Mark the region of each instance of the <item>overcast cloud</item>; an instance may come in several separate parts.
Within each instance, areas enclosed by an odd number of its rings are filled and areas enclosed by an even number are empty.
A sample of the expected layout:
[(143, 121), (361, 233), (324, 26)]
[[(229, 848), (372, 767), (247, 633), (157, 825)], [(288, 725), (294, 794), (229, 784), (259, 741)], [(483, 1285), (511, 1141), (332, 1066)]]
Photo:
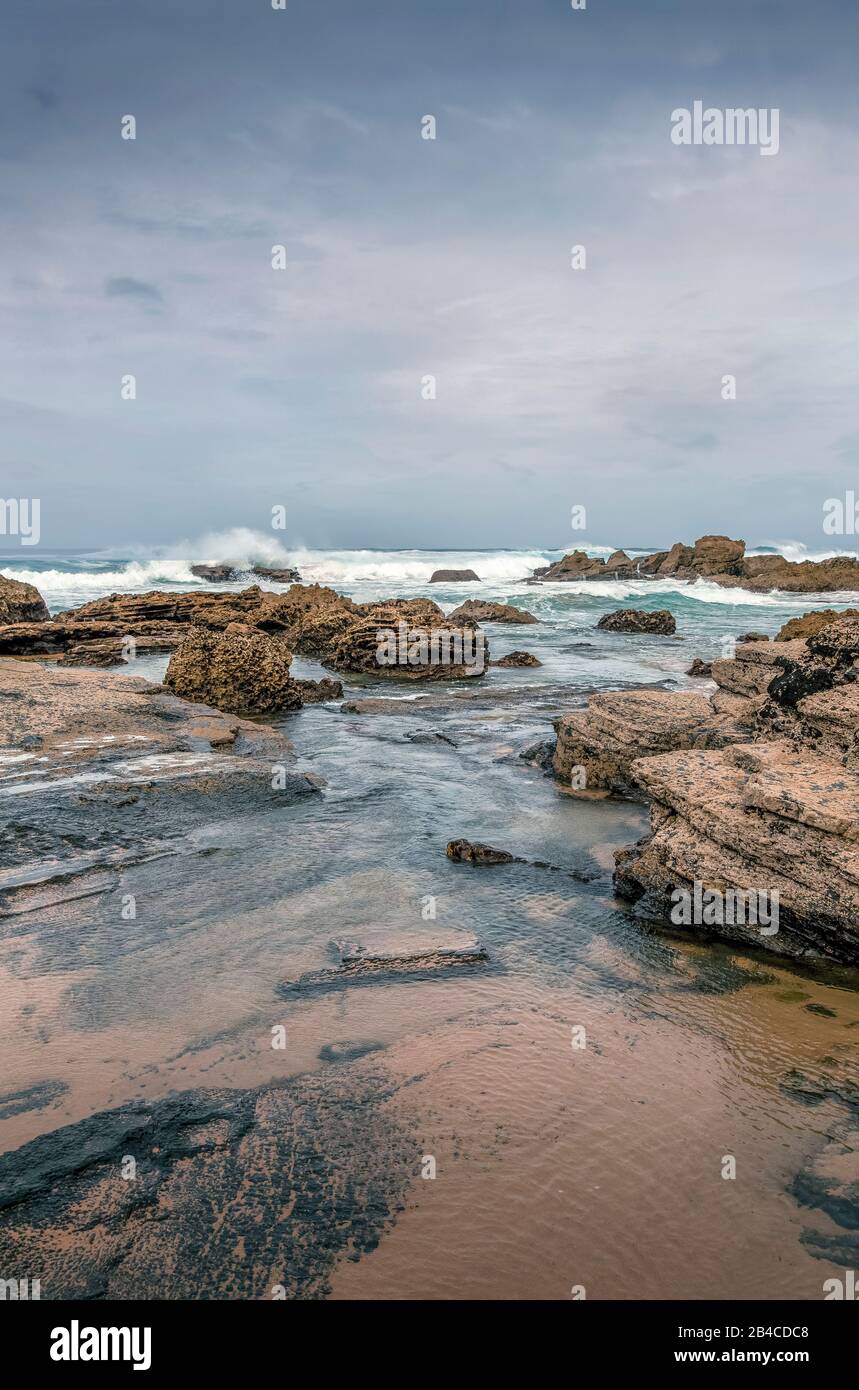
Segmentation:
[[(571, 505), (585, 504), (593, 542), (656, 545), (715, 529), (759, 541), (794, 538), (823, 549), (822, 501), (859, 485), (859, 289), (856, 62), (859, 10), (855, 0), (589, 2), (579, 13), (564, 0), (290, 0), (282, 13), (265, 0), (4, 1), (0, 89), (1, 496), (41, 496), (43, 545), (157, 543), (238, 525), (266, 530), (272, 505), (287, 505), (289, 539), (319, 546), (566, 546)], [(779, 107), (781, 149), (772, 158), (754, 148), (678, 147), (669, 140), (671, 111), (699, 99), (709, 106)], [(571, 245), (587, 246), (587, 270), (570, 269)], [(721, 400), (722, 375), (737, 376), (737, 401)], [(137, 400), (121, 400), (120, 379), (135, 374)], [(119, 138), (123, 115), (136, 116), (137, 140)], [(271, 247), (287, 246), (287, 269), (271, 269)], [(437, 117), (437, 140), (420, 139), (424, 115)], [(437, 377), (437, 400), (421, 399), (421, 378)]]

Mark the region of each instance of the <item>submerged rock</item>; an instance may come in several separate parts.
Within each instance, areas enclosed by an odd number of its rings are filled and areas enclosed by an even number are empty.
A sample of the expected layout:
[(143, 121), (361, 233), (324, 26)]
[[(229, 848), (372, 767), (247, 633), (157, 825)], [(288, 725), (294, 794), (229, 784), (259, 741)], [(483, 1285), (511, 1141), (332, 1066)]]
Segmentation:
[(603, 615), (595, 626), (600, 629), (614, 632), (668, 635), (674, 634), (676, 630), (676, 622), (669, 610), (646, 611), (631, 609), (621, 609)]
[(340, 681), (329, 678), (324, 678), (318, 681), (307, 679), (298, 679), (294, 682), (300, 693), (302, 704), (319, 703), (343, 698), (343, 687)]
[(514, 856), (507, 851), (499, 850), (485, 844), (473, 843), (462, 839), (449, 842), (446, 849), (447, 857), (457, 862), (464, 862), (477, 865), (490, 865), (505, 864), (514, 862)]

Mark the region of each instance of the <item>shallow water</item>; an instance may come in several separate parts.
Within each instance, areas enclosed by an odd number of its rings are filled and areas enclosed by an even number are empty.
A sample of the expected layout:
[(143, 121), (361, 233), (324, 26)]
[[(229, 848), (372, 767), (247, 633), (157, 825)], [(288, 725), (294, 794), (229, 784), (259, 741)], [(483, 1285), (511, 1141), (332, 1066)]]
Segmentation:
[[(593, 631), (597, 616), (618, 603), (603, 595), (507, 585), (492, 590), (544, 618), (540, 626), (490, 628), (492, 655), (523, 646), (546, 662), (538, 671), (492, 670), (484, 681), (403, 689), (359, 681), (347, 693), (390, 698), (396, 714), (345, 715), (337, 705), (313, 706), (283, 720), (302, 765), (325, 779), (324, 791), (285, 808), (199, 829), (190, 853), (125, 872), (124, 891), (138, 894), (137, 920), (120, 923), (112, 893), (5, 922), (0, 935), (0, 1150), (138, 1098), (155, 1101), (196, 1088), (252, 1088), (311, 1074), (332, 1098), (325, 1133), (332, 1165), (351, 1180), (348, 1097), (379, 1111), (374, 1144), (388, 1133), (399, 1201), (353, 1258), (331, 1253), (322, 1291), (338, 1298), (565, 1298), (580, 1284), (591, 1298), (816, 1298), (840, 1263), (820, 1256), (821, 1240), (846, 1234), (820, 1206), (801, 1205), (797, 1177), (833, 1140), (855, 1151), (856, 1115), (848, 1102), (859, 1038), (859, 974), (822, 966), (813, 970), (645, 927), (611, 893), (612, 850), (643, 833), (644, 809), (613, 799), (577, 799), (519, 757), (521, 750), (551, 735), (551, 719), (596, 689), (651, 682), (689, 684), (683, 672), (693, 656), (717, 652), (724, 632), (775, 631), (788, 616), (821, 603), (713, 604), (674, 591), (668, 603), (678, 618), (679, 639), (620, 637)], [(488, 949), (488, 964), (422, 978), (382, 979), (281, 998), (277, 986), (331, 966), (333, 941), (357, 942), (386, 953), (476, 940)], [(461, 837), (490, 842), (530, 862), (475, 869), (446, 859), (446, 841)], [(487, 589), (414, 585), (447, 606)], [(265, 1297), (276, 1272), (261, 1256), (252, 1296)], [(212, 1276), (227, 1293), (236, 1289), (234, 1252)], [(233, 1203), (254, 1227), (253, 1183)], [(138, 661), (134, 673), (157, 676), (164, 662)], [(666, 607), (666, 594), (648, 591), (641, 606)], [(286, 1047), (271, 1048), (275, 1026), (285, 1027)], [(296, 661), (296, 674), (323, 674), (313, 663)], [(736, 1159), (736, 1179), (721, 1176), (727, 1155)]]

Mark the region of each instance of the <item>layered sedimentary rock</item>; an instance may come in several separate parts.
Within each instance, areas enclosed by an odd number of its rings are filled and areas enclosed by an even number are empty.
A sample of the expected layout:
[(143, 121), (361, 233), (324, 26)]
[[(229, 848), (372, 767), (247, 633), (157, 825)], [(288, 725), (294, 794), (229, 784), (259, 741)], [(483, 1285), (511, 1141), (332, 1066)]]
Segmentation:
[(748, 733), (730, 712), (717, 712), (705, 696), (697, 692), (670, 692), (651, 688), (624, 692), (605, 692), (592, 696), (587, 708), (561, 716), (555, 723), (557, 738), (553, 760), (555, 776), (583, 791), (606, 790), (629, 796), (641, 795), (631, 765), (639, 758), (679, 748), (719, 748)]
[[(816, 628), (810, 637), (738, 645), (735, 659), (712, 662), (712, 674), (719, 687), (709, 700), (697, 693), (647, 690), (597, 695), (586, 708), (559, 719), (553, 764), (556, 774), (578, 789), (604, 788), (651, 801), (651, 831), (637, 846), (618, 852), (615, 882), (619, 894), (637, 900), (639, 912), (669, 922), (678, 894), (710, 893), (779, 903), (773, 930), (730, 913), (692, 923), (694, 928), (794, 956), (825, 955), (841, 961), (859, 962), (859, 616), (842, 614)], [(585, 781), (572, 778), (577, 769), (584, 771)]]
[[(166, 593), (158, 590), (141, 595), (113, 594), (43, 621), (17, 621), (0, 625), (0, 654), (59, 660), (67, 664), (109, 665), (131, 660), (145, 651), (175, 651), (187, 638), (190, 630), (220, 634), (235, 624), (283, 639), (289, 650), (318, 660), (335, 670), (398, 679), (443, 679), (484, 674), (489, 651), (473, 617), (461, 626), (446, 619), (440, 606), (427, 598), (389, 600), (359, 605), (329, 588), (317, 585), (294, 585), (283, 593), (265, 592), (255, 585), (235, 593), (213, 592)], [(379, 659), (382, 631), (394, 630), (404, 645), (404, 660)], [(213, 699), (213, 687), (194, 683), (183, 660), (188, 688), (203, 690)], [(204, 654), (199, 637), (185, 656)], [(425, 641), (428, 658), (420, 660), (420, 646)]]
[(641, 578), (675, 578), (691, 582), (706, 579), (726, 587), (740, 587), (756, 591), (781, 590), (788, 592), (833, 592), (859, 589), (859, 558), (839, 557), (822, 561), (790, 562), (780, 555), (745, 556), (745, 541), (717, 535), (700, 537), (692, 546), (677, 542), (669, 551), (660, 551), (633, 561), (623, 551), (615, 552), (607, 560), (591, 557), (581, 550), (571, 552), (553, 565), (534, 570), (534, 577), (553, 582)]
[(638, 846), (618, 853), (615, 886), (625, 896), (637, 899), (644, 914), (669, 921), (678, 890), (694, 895), (696, 882), (725, 896), (731, 890), (779, 904), (776, 930), (752, 920), (702, 920), (697, 929), (795, 956), (825, 955), (844, 962), (859, 961), (859, 776), (847, 773), (837, 764), (786, 742), (739, 744), (720, 752), (679, 752), (634, 763), (633, 775), (653, 803), (652, 831)]

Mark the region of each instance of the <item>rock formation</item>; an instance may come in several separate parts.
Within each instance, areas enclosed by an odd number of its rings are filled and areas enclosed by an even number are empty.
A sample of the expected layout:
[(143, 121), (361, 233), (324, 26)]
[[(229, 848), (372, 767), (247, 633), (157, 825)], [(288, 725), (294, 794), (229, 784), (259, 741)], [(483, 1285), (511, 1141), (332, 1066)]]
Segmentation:
[(49, 611), (41, 595), (33, 585), (5, 577), (0, 574), (0, 624), (23, 623), (35, 623), (50, 619)]
[(516, 650), (490, 663), (494, 666), (504, 668), (530, 668), (539, 667), (544, 664), (534, 655), (525, 651)]
[[(335, 670), (396, 679), (448, 679), (484, 675), (489, 649), (473, 618), (461, 627), (445, 618), (442, 608), (428, 598), (395, 599), (359, 605), (325, 586), (296, 584), (283, 593), (265, 592), (255, 585), (237, 592), (151, 592), (141, 595), (112, 594), (45, 621), (21, 620), (0, 624), (0, 655), (58, 659), (69, 664), (112, 665), (128, 660), (128, 639), (133, 637), (132, 652), (175, 651), (186, 639), (191, 628), (218, 634), (234, 624), (282, 638), (289, 650), (318, 660)], [(417, 645), (404, 663), (377, 662), (378, 630), (393, 629), (400, 634), (400, 624), (425, 635), (431, 654), (427, 661), (414, 660)], [(433, 659), (434, 643), (442, 654), (439, 660)], [(193, 651), (203, 653), (200, 641), (196, 639)], [(455, 659), (459, 648), (467, 654), (462, 660)], [(190, 688), (198, 688), (186, 673)], [(16, 592), (29, 586), (17, 585)]]
[(675, 578), (691, 582), (706, 579), (726, 587), (740, 587), (760, 592), (776, 589), (788, 592), (833, 592), (859, 589), (859, 558), (839, 557), (822, 561), (790, 562), (780, 555), (745, 556), (745, 541), (710, 534), (698, 539), (693, 546), (677, 543), (668, 551), (660, 551), (633, 561), (622, 551), (614, 552), (607, 560), (591, 557), (581, 550), (573, 551), (551, 566), (533, 571), (533, 577), (553, 582), (641, 578)]
[(440, 583), (479, 582), (479, 576), (471, 569), (458, 570), (452, 569), (440, 569), (432, 573), (429, 583)]
[(664, 635), (673, 635), (676, 630), (676, 622), (669, 610), (646, 611), (631, 609), (620, 609), (603, 615), (596, 624), (597, 628), (608, 631), (626, 633), (642, 633)]
[(720, 894), (776, 895), (781, 907), (777, 928), (771, 936), (747, 921), (717, 920), (698, 924), (698, 929), (794, 956), (825, 955), (840, 961), (859, 962), (859, 615), (849, 611), (814, 625), (807, 639), (780, 635), (781, 640), (738, 644), (734, 660), (714, 660), (711, 671), (718, 688), (709, 700), (703, 694), (649, 689), (596, 695), (587, 706), (557, 720), (554, 773), (578, 790), (603, 789), (651, 801), (651, 830), (638, 845), (617, 853), (616, 887), (643, 915), (668, 923), (676, 892), (692, 894), (697, 886)]
[(270, 581), (285, 584), (291, 584), (300, 582), (300, 574), (295, 568), (276, 568), (254, 565), (246, 570), (239, 570), (230, 564), (193, 564), (190, 568), (192, 574), (213, 583), (238, 581), (247, 573)]
[(177, 695), (233, 714), (256, 715), (301, 708), (302, 700), (300, 689), (290, 676), (291, 654), (282, 638), (272, 636), (243, 624), (231, 623), (222, 634), (194, 627), (171, 658), (164, 681), (165, 685)]
[(448, 615), (448, 621), (455, 624), (494, 622), (510, 624), (533, 624), (540, 621), (528, 611), (507, 604), (476, 600), (467, 600)]

